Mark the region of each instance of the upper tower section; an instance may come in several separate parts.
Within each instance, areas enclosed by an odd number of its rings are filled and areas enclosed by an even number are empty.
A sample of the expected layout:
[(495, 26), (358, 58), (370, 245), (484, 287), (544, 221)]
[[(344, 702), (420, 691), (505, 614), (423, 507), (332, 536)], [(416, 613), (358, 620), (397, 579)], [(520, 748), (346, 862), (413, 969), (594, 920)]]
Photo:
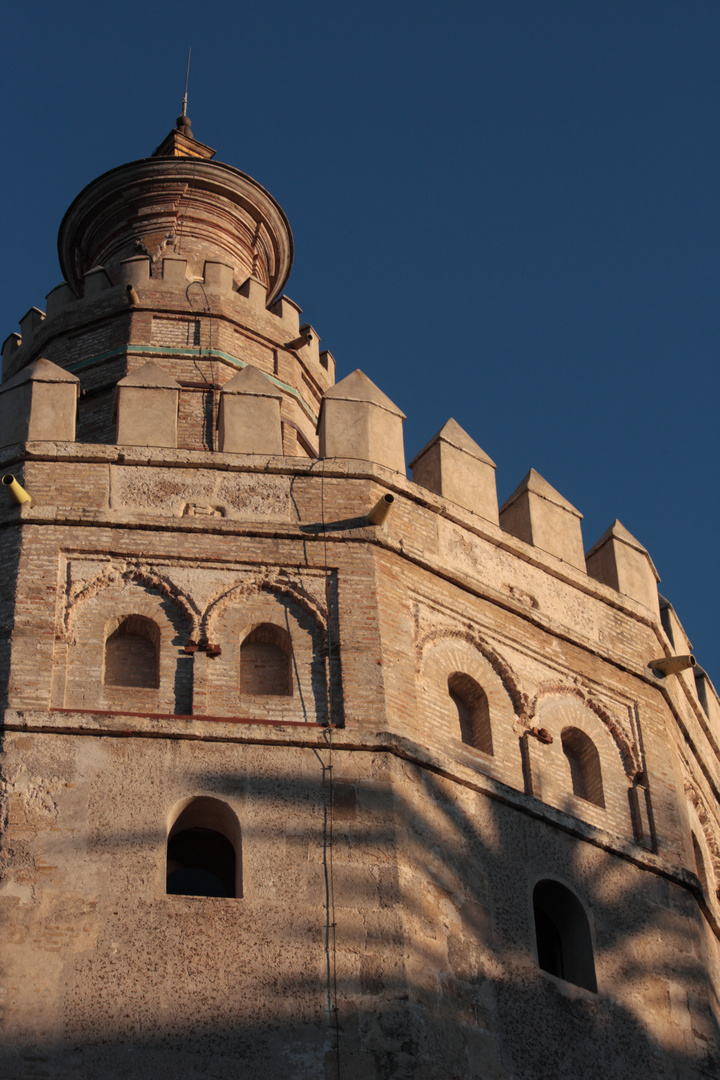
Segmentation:
[[(323, 394), (334, 382), (334, 360), (327, 351), (320, 352), (318, 335), (309, 324), (300, 324), (300, 307), (282, 294), (292, 266), (293, 244), (290, 226), (280, 206), (258, 182), (233, 167), (214, 160), (214, 151), (194, 137), (185, 114), (151, 156), (116, 167), (88, 184), (72, 202), (59, 228), (58, 249), (64, 281), (48, 294), (46, 312), (34, 306), (20, 320), (20, 334), (11, 333), (1, 349), (4, 384), (41, 358), (78, 377), (77, 441), (88, 443), (122, 443), (131, 438), (145, 445), (173, 445), (182, 450), (221, 450), (256, 442), (233, 438), (230, 417), (246, 413), (250, 398), (259, 411), (279, 412), (279, 429), (269, 443), (284, 455), (316, 457), (318, 449), (317, 428)], [(138, 403), (160, 395), (174, 413), (165, 426), (139, 425)], [(257, 382), (229, 390), (223, 406), (224, 386), (249, 365), (258, 370), (269, 384), (267, 394), (248, 393)], [(10, 434), (0, 432), (0, 445), (6, 445)]]
[(67, 211), (60, 228), (58, 242), (60, 264), (66, 281), (77, 295), (82, 295), (85, 274), (95, 266), (102, 266), (113, 284), (120, 280), (122, 262), (134, 256), (146, 255), (151, 261), (151, 277), (160, 276), (163, 258), (174, 255), (186, 259), (190, 276), (202, 277), (205, 260), (220, 260), (231, 267), (236, 288), (253, 276), (266, 288), (268, 305), (280, 295), (292, 267), (293, 244), (290, 226), (280, 206), (259, 183), (233, 167), (213, 160), (215, 151), (193, 138), (188, 126), (174, 129), (149, 158), (127, 163), (101, 175), (84, 188)]

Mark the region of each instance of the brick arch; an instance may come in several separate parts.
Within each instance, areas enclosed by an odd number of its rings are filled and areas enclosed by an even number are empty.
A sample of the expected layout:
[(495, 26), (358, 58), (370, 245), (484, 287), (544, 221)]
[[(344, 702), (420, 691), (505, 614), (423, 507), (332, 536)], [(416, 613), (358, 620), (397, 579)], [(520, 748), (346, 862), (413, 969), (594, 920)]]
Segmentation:
[[(502, 782), (518, 790), (523, 790), (522, 765), (516, 707), (519, 690), (510, 670), (491, 649), (480, 650), (475, 636), (461, 630), (454, 632), (445, 630), (426, 635), (422, 642), (421, 665), (418, 677), (421, 706), (416, 723), (417, 736), (432, 747), (467, 766), (489, 773)], [(465, 704), (470, 707), (470, 718), (473, 736), (478, 736), (474, 721), (480, 720), (483, 730), (482, 737), (464, 738), (463, 717), (453, 697), (453, 690), (464, 687), (473, 691), (465, 696)], [(473, 703), (482, 705), (481, 716), (472, 717)], [(508, 685), (508, 681), (515, 692), (515, 701)]]
[(222, 615), (229, 605), (243, 600), (249, 596), (265, 592), (288, 598), (302, 610), (311, 617), (320, 635), (321, 644), (325, 646), (327, 639), (327, 610), (299, 584), (265, 578), (239, 583), (218, 593), (207, 605), (201, 619), (200, 633), (207, 640), (212, 640), (217, 619)]
[(530, 702), (527, 718), (528, 726), (532, 726), (532, 721), (536, 718), (544, 700), (551, 698), (562, 698), (571, 699), (583, 706), (597, 717), (611, 736), (616, 745), (627, 777), (633, 782), (641, 774), (642, 768), (635, 748), (620, 724), (611, 714), (580, 687), (560, 684), (542, 686)]
[(693, 810), (707, 847), (713, 872), (716, 898), (720, 901), (720, 846), (714, 827), (715, 823), (708, 809), (706, 802), (698, 789), (688, 777), (684, 777), (683, 784), (685, 794)]
[[(241, 700), (243, 715), (277, 719), (289, 717), (300, 720), (325, 723), (332, 709), (335, 720), (343, 714), (337, 703), (341, 698), (341, 673), (338, 650), (328, 651), (326, 613), (322, 604), (300, 580), (288, 580), (281, 573), (259, 572), (235, 579), (233, 584), (218, 591), (205, 608), (201, 631), (208, 641), (222, 645), (223, 663), (208, 668), (208, 709), (215, 715), (234, 715)], [(260, 625), (281, 627), (289, 633), (289, 673), (288, 692), (273, 694), (243, 686), (242, 647), (246, 636)]]
[[(418, 642), (416, 648), (417, 670), (420, 676), (425, 666), (427, 655), (433, 647), (444, 641), (456, 640), (465, 643), (482, 656), (496, 677), (500, 680), (506, 693), (511, 700), (514, 711), (521, 720), (525, 718), (528, 706), (528, 695), (522, 691), (519, 680), (506, 660), (497, 653), (477, 631), (471, 629), (451, 628), (429, 630)], [(472, 672), (466, 673), (474, 677)]]
[[(76, 589), (70, 609), (70, 622), (66, 649), (60, 654), (65, 676), (58, 672), (57, 701), (68, 707), (151, 712), (187, 716), (192, 710), (193, 665), (191, 657), (185, 655), (182, 648), (192, 630), (191, 608), (170, 581), (136, 565), (109, 565), (103, 573)], [(135, 616), (148, 619), (158, 628), (157, 657), (157, 681), (142, 683), (105, 681), (108, 630), (119, 620)]]
[(69, 596), (64, 617), (64, 637), (70, 644), (74, 643), (73, 627), (80, 609), (89, 601), (108, 589), (119, 585), (123, 587), (127, 584), (137, 584), (170, 600), (176, 607), (188, 625), (189, 638), (197, 638), (200, 622), (200, 614), (193, 600), (187, 596), (167, 577), (155, 571), (134, 565), (115, 566), (111, 565), (89, 583), (85, 583)]

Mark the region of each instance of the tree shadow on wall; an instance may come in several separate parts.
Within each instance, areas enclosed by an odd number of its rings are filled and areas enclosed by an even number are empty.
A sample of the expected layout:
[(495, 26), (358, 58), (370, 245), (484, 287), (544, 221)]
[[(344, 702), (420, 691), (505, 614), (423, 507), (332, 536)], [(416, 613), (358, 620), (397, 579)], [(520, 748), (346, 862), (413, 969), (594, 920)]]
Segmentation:
[[(197, 762), (194, 776), (185, 775), (187, 792), (241, 800), (246, 894), (240, 901), (163, 895), (163, 821), (132, 828), (91, 835), (86, 854), (106, 888), (95, 909), (97, 940), (81, 950), (71, 931), (62, 979), (65, 1038), (18, 1040), (1, 1061), (0, 1078), (29, 1076), (236, 1080), (260, 1076), (270, 1080), (573, 1080), (632, 1076), (638, 1080), (716, 1077), (720, 1068), (712, 993), (702, 959), (703, 922), (694, 898), (681, 888), (570, 834), (405, 760), (374, 752), (358, 757), (335, 750), (331, 775), (327, 750), (275, 748), (254, 763), (249, 750), (235, 775)], [(540, 971), (536, 958), (531, 896), (536, 879), (557, 878), (574, 890), (589, 912), (595, 941), (598, 993), (581, 990)], [(48, 856), (60, 865), (69, 858), (70, 841), (59, 834), (48, 843)], [(51, 931), (58, 914), (47, 903), (32, 936)], [(57, 894), (65, 923), (76, 930), (71, 900)]]

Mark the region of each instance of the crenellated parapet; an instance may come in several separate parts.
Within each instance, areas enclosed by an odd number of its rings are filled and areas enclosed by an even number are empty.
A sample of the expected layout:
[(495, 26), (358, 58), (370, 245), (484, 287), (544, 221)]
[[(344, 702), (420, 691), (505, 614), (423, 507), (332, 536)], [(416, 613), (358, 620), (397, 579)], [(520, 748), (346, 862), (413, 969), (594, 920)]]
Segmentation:
[(79, 379), (46, 359), (40, 358), (7, 381), (0, 384), (0, 429), (3, 445), (39, 440), (67, 442), (74, 442)]
[[(316, 429), (323, 393), (334, 381), (335, 363), (331, 353), (319, 350), (319, 334), (308, 324), (300, 325), (300, 307), (283, 295), (268, 308), (266, 285), (252, 276), (237, 288), (231, 266), (216, 259), (205, 261), (202, 276), (193, 276), (187, 259), (167, 255), (154, 268), (148, 255), (136, 255), (122, 262), (115, 281), (103, 266), (92, 267), (83, 277), (80, 297), (64, 282), (48, 293), (47, 314), (34, 307), (22, 319), (22, 334), (11, 334), (3, 345), (3, 377), (6, 381), (40, 356), (78, 375), (82, 382), (78, 434), (80, 441), (115, 442), (113, 387), (133, 370), (151, 361), (163, 365), (185, 392), (184, 412), (206, 413), (210, 406), (218, 423), (219, 394), (223, 385), (249, 364), (263, 372), (282, 395), (283, 453), (313, 457), (317, 452)], [(191, 449), (217, 449), (217, 439), (211, 439), (207, 422), (198, 417), (193, 427), (206, 431), (202, 439), (181, 429), (179, 445)], [(205, 391), (215, 397), (211, 407), (200, 395)]]
[(248, 365), (223, 386), (220, 398), (219, 433), (219, 448), (221, 452), (253, 454), (281, 455), (283, 450), (282, 443), (281, 409), (282, 392), (253, 366)]
[(319, 424), (321, 457), (357, 458), (378, 463), (405, 475), (405, 459), (403, 443), (402, 425), (405, 415), (363, 372), (358, 369), (330, 388), (324, 395)]
[(419, 484), (447, 498), (493, 523), (498, 524), (498, 508), (495, 478), (495, 463), (461, 427), (451, 418), (410, 463), (413, 479)]
[(176, 448), (177, 444), (179, 385), (157, 364), (150, 362), (119, 381), (117, 385), (116, 407), (117, 413), (117, 444), (121, 446), (146, 446)]
[[(176, 130), (151, 157), (110, 171), (84, 189), (71, 206), (60, 229), (59, 250), (65, 280), (47, 295), (45, 311), (32, 306), (3, 345), (3, 381), (0, 393), (0, 446), (43, 440), (165, 450), (178, 453), (277, 458), (328, 459), (381, 466), (396, 483), (405, 473), (402, 411), (359, 369), (335, 384), (335, 362), (297, 304), (282, 292), (292, 261), (292, 237), (284, 214), (267, 192), (250, 177), (212, 160), (213, 151)], [(494, 461), (452, 418), (410, 461), (417, 500), (432, 496), (438, 516), (490, 532), (497, 544), (519, 543), (533, 563), (569, 578), (580, 588), (591, 579), (627, 599), (658, 621), (657, 574), (648, 553), (618, 521), (584, 554), (580, 512), (533, 469), (498, 510)], [(529, 593), (519, 582), (511, 586), (518, 597)], [(52, 398), (56, 403), (52, 418), (46, 404)], [(185, 505), (202, 503), (189, 493)]]
[(591, 548), (586, 557), (587, 573), (596, 579), (628, 595), (632, 596), (659, 616), (659, 605), (657, 585), (660, 579), (656, 569), (647, 551), (617, 519)]
[(532, 468), (500, 509), (500, 522), (503, 529), (528, 543), (538, 547), (579, 569), (585, 569), (581, 528), (582, 514)]
[[(132, 341), (122, 349), (116, 377), (106, 390), (105, 412), (112, 410), (112, 437), (103, 441), (78, 434), (79, 442), (106, 441), (129, 447), (152, 447), (193, 452), (204, 449), (223, 455), (297, 456), (286, 447), (288, 385), (249, 351), (244, 360), (205, 347), (202, 321), (172, 317), (171, 307), (160, 308), (161, 293), (174, 300), (183, 285), (245, 307), (244, 330), (251, 322), (248, 312), (276, 321), (275, 334), (291, 357), (322, 365), (315, 332), (309, 324), (299, 325), (299, 308), (285, 296), (269, 310), (264, 307), (265, 289), (253, 278), (240, 293), (233, 289), (227, 267), (217, 262), (208, 264), (203, 281), (188, 282), (184, 260), (164, 259), (162, 278), (151, 279), (148, 257), (138, 256), (123, 263), (123, 282), (115, 287), (99, 267), (89, 272), (88, 295), (71, 301), (63, 288), (54, 291), (56, 301), (50, 318), (30, 317), (36, 338), (65, 312), (75, 312), (112, 296), (131, 319), (144, 318), (151, 344)], [(588, 576), (632, 600), (658, 620), (657, 573), (645, 548), (617, 521), (584, 556), (580, 512), (532, 469), (498, 513), (494, 461), (451, 419), (411, 461), (415, 490), (435, 493), (462, 521), (468, 513), (501, 535), (513, 536), (534, 551), (533, 560), (559, 566), (564, 574)], [(309, 431), (314, 438), (316, 422), (321, 458), (377, 464), (401, 477), (405, 471), (401, 410), (359, 370), (326, 389), (317, 405), (318, 416)], [(75, 405), (81, 381), (74, 373), (44, 357), (23, 368), (3, 385), (0, 401), (0, 446), (40, 439), (73, 441)], [(206, 386), (187, 379), (183, 356), (212, 362), (214, 381)], [(212, 432), (208, 446), (188, 446), (189, 436), (198, 425), (198, 405), (207, 410), (200, 419)], [(57, 402), (64, 401), (49, 425), (47, 408), (40, 403), (52, 382)], [(98, 399), (86, 382), (87, 401), (80, 400), (80, 417)], [(79, 376), (88, 373), (79, 361)]]

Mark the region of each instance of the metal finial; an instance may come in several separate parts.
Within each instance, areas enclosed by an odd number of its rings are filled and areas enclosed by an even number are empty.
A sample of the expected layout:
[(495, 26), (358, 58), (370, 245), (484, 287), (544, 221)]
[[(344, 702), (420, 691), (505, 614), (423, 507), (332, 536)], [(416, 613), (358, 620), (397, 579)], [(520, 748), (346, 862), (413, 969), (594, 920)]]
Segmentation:
[(176, 121), (176, 127), (187, 137), (192, 138), (191, 123), (187, 115), (188, 84), (189, 80), (189, 73), (191, 50), (189, 46), (185, 88), (185, 90), (182, 101), (181, 114)]
[(186, 74), (185, 90), (182, 101), (181, 116), (185, 117), (187, 113), (188, 86), (189, 78), (189, 72), (191, 53), (191, 47), (189, 47), (188, 54), (188, 58)]

